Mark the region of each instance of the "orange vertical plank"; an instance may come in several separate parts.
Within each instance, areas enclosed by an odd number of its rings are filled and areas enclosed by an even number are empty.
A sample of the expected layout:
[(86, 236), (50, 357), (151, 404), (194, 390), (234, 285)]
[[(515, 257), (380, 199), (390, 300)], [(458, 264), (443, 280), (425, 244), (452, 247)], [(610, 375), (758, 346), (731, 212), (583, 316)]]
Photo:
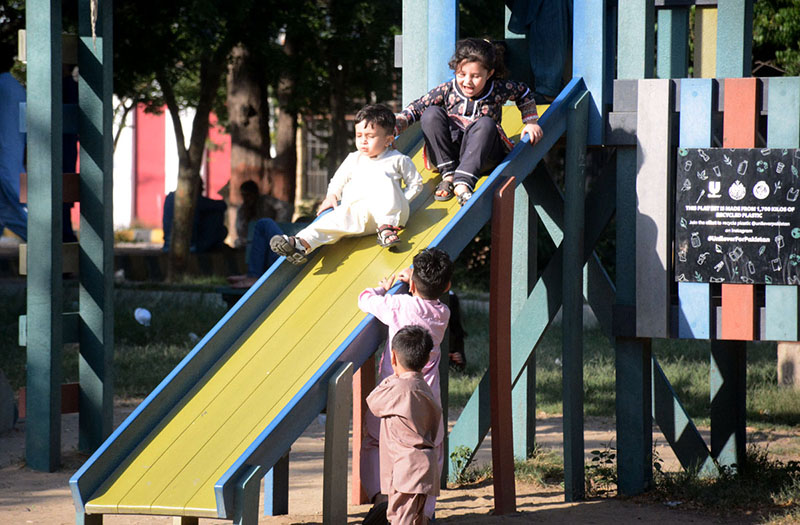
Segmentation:
[[(756, 144), (757, 116), (757, 78), (726, 78), (724, 82), (723, 146), (727, 148), (753, 148)], [(722, 284), (722, 321), (721, 332), (717, 339), (738, 340), (753, 340), (755, 335), (755, 299), (754, 286), (742, 284)]]
[(361, 457), (361, 448), (363, 440), (364, 426), (364, 417), (368, 408), (366, 402), (366, 398), (376, 385), (375, 374), (375, 359), (373, 355), (353, 374), (353, 417), (352, 448), (351, 505), (360, 505), (368, 503), (368, 498), (362, 487), (360, 471)]

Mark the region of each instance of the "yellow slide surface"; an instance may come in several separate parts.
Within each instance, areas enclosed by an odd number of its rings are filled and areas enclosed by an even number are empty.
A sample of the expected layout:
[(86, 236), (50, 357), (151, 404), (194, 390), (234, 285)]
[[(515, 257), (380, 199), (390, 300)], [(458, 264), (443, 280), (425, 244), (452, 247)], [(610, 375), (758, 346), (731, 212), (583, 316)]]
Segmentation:
[[(397, 251), (379, 248), (375, 235), (345, 239), (336, 244), (321, 248), (320, 254), (309, 263), (253, 325), (136, 448), (100, 487), (86, 504), (88, 514), (124, 513), (218, 517), (213, 485), (306, 383), (365, 317), (357, 306), (357, 296), (364, 288), (375, 286), (380, 279), (410, 265), (415, 254), (429, 245), (459, 209), (456, 199), (446, 202), (435, 201), (433, 195), (439, 175), (423, 170), (421, 148), (413, 158), (426, 183), (413, 213), (401, 236)], [(518, 134), (521, 127), (519, 112), (509, 106), (504, 127), (510, 136)]]

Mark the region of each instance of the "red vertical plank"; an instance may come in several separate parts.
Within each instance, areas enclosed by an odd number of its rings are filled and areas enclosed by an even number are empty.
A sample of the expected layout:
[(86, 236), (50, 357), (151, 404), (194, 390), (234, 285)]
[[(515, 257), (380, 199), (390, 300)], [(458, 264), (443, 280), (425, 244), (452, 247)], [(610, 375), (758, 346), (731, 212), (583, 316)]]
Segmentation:
[(207, 162), (206, 187), (208, 196), (213, 199), (219, 198), (219, 190), (230, 180), (231, 170), (231, 138), (218, 123), (217, 115), (211, 113), (210, 119)]
[(513, 176), (495, 193), (493, 206), (490, 277), (490, 328), (492, 336), (490, 340), (490, 394), (492, 445), (492, 456), (495, 516), (516, 512), (516, 496), (514, 472), (511, 379), (511, 291), (513, 231), (514, 191), (516, 182)]
[[(724, 85), (723, 146), (729, 148), (754, 148), (756, 143), (757, 115), (756, 99), (757, 95), (757, 78), (726, 78)], [(717, 339), (738, 340), (753, 340), (755, 336), (755, 294), (753, 285), (735, 284), (722, 284), (722, 321), (721, 332)]]
[(158, 227), (162, 226), (163, 205), (165, 194), (165, 112), (158, 115), (144, 112), (144, 106), (140, 104), (136, 107), (135, 120), (135, 135), (134, 139), (135, 149), (135, 192), (134, 217), (142, 226)]
[(373, 355), (353, 374), (353, 416), (352, 449), (352, 463), (351, 505), (360, 505), (369, 503), (368, 498), (362, 487), (360, 474), (361, 454), (360, 455), (363, 440), (364, 424), (364, 416), (367, 410), (366, 397), (375, 387), (375, 359)]

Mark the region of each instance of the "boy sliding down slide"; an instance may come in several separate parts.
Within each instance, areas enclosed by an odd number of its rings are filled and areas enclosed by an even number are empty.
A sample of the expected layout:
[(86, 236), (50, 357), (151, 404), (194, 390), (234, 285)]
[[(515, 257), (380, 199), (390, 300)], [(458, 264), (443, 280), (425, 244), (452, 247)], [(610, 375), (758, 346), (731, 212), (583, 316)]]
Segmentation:
[[(309, 254), (319, 246), (333, 243), (345, 236), (359, 236), (371, 231), (377, 231), (379, 245), (389, 247), (399, 242), (398, 232), (405, 224), (409, 216), (409, 202), (421, 192), (423, 180), (409, 157), (390, 148), (394, 139), (395, 115), (384, 105), (367, 105), (358, 112), (355, 119), (355, 139), (357, 151), (350, 153), (330, 181), (326, 197), (319, 207), (318, 215), (328, 208), (332, 208), (331, 212), (322, 216), (294, 236), (276, 235), (270, 239), (270, 248), (276, 253), (284, 256), (292, 263), (298, 265), (305, 263)], [(401, 179), (406, 188), (401, 189)]]

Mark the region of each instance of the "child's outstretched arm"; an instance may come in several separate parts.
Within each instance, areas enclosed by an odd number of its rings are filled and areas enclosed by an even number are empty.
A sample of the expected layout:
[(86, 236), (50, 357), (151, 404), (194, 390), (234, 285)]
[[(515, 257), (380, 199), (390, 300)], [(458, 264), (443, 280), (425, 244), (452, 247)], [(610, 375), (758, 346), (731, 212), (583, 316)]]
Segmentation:
[(408, 156), (403, 156), (401, 167), (402, 173), (401, 173), (405, 186), (405, 190), (404, 194), (406, 199), (410, 202), (422, 191), (422, 178), (412, 161)]
[(329, 184), (326, 196), (318, 208), (317, 215), (329, 208), (336, 208), (341, 197), (345, 186), (351, 178), (352, 174), (352, 168), (354, 161), (352, 153), (343, 162), (336, 171)]
[(445, 82), (436, 87), (418, 99), (412, 102), (398, 114), (396, 116), (396, 120), (395, 135), (399, 135), (415, 122), (420, 119), (422, 114), (426, 108), (432, 105), (442, 105), (446, 95), (446, 91), (450, 82)]

